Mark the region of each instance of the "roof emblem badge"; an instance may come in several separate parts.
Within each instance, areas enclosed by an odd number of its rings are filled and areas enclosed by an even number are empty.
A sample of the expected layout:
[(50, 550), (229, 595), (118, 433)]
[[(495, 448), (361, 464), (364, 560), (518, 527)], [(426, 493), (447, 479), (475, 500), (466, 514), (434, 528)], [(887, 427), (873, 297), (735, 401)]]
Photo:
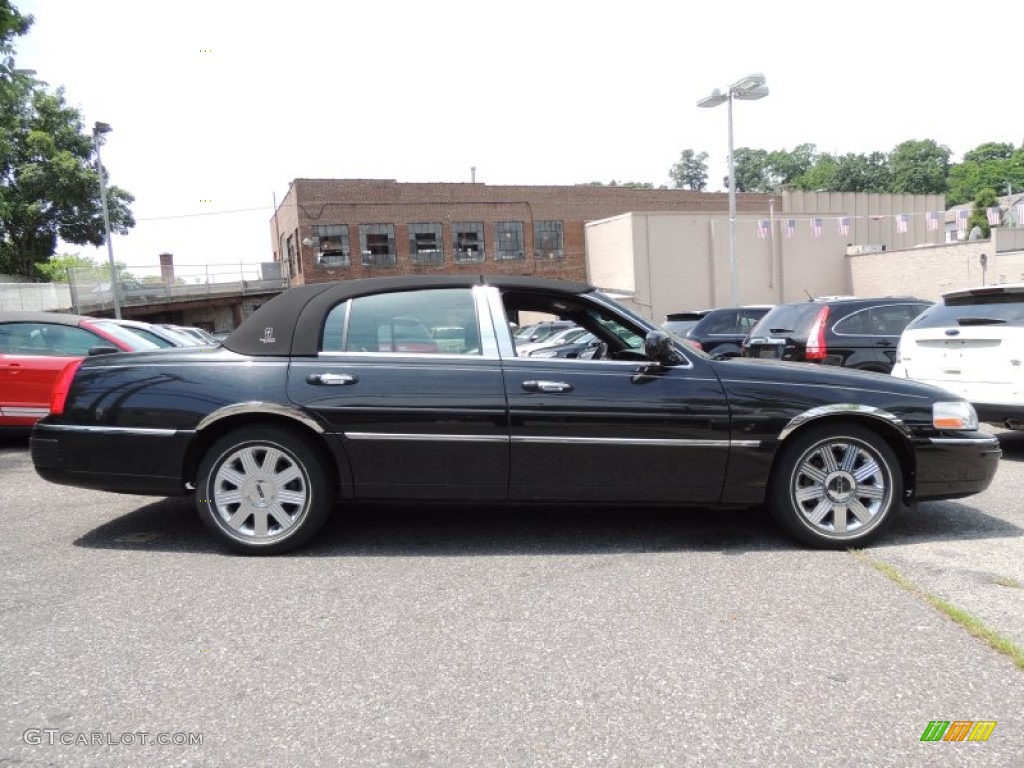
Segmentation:
[(261, 343), (267, 344), (268, 343), (275, 343), (276, 339), (273, 335), (273, 327), (268, 327), (264, 329), (263, 337), (259, 339)]

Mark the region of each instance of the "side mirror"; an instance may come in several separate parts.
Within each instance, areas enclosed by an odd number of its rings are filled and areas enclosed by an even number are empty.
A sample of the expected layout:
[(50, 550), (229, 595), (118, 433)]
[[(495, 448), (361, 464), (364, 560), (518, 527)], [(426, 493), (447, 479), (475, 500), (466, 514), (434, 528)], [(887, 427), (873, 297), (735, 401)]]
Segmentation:
[(88, 351), (88, 356), (92, 356), (117, 353), (121, 351), (113, 346), (102, 345), (104, 346), (98, 346), (90, 347)]
[(670, 334), (662, 330), (652, 330), (646, 336), (644, 342), (644, 351), (647, 358), (660, 364), (667, 366), (677, 365), (685, 361), (683, 356), (678, 352)]

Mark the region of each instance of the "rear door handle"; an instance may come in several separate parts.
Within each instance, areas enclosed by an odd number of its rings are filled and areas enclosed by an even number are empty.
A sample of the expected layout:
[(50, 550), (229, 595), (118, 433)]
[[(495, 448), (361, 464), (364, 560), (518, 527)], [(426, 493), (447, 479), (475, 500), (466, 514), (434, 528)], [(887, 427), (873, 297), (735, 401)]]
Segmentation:
[(307, 384), (315, 385), (339, 386), (353, 384), (358, 381), (358, 377), (348, 374), (320, 373), (322, 374), (311, 374), (306, 377)]
[(532, 392), (557, 393), (569, 392), (573, 390), (573, 386), (566, 382), (562, 382), (543, 380), (528, 380), (521, 383), (524, 390)]

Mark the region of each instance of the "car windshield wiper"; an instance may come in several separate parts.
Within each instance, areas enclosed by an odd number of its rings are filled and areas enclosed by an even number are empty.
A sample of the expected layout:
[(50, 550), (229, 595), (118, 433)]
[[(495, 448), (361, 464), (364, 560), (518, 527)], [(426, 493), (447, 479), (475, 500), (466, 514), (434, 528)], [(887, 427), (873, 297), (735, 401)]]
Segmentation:
[(984, 325), (1006, 324), (1006, 319), (983, 317), (959, 317), (957, 320), (958, 325), (963, 326)]

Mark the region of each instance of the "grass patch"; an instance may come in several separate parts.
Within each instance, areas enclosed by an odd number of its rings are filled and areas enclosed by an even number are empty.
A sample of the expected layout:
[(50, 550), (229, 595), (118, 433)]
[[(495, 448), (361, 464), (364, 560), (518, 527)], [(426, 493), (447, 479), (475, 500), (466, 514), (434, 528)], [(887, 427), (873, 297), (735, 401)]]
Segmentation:
[[(895, 567), (883, 561), (870, 558), (861, 550), (849, 550), (854, 557), (876, 569), (901, 588), (919, 597), (940, 611), (953, 621), (963, 627), (972, 635), (982, 640), (995, 650), (1010, 657), (1019, 669), (1024, 670), (1024, 650), (1009, 639), (986, 627), (980, 620), (945, 600), (925, 590), (911, 581)], [(1005, 579), (1012, 583), (1002, 585), (1021, 587), (1014, 579)]]
[(993, 579), (992, 582), (997, 585), (1019, 589), (1024, 587), (1021, 583), (1011, 577), (1004, 577), (1000, 576)]

